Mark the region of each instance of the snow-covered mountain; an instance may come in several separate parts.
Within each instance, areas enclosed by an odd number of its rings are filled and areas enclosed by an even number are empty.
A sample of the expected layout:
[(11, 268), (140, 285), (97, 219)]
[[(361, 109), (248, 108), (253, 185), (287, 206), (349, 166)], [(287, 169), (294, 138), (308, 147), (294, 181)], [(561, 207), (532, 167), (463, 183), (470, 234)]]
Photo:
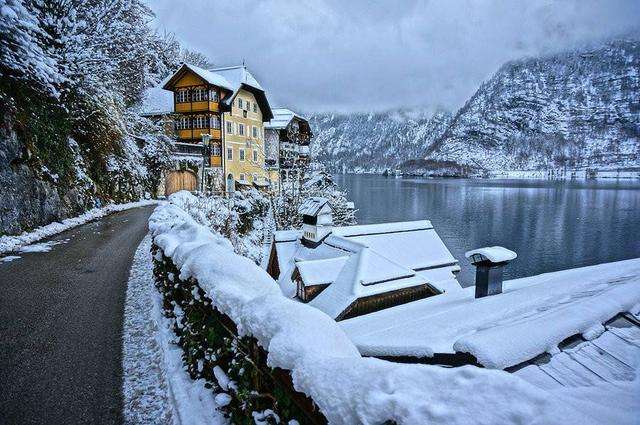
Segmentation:
[(426, 111), (402, 110), (389, 112), (354, 114), (316, 114), (309, 117), (313, 132), (312, 153), (315, 158), (326, 165), (332, 171), (341, 171), (344, 167), (350, 171), (381, 172), (394, 169), (409, 159), (424, 157), (428, 149), (434, 142), (444, 132), (451, 120), (451, 114), (444, 112), (430, 113)]
[(316, 136), (312, 151), (320, 161), (337, 170), (345, 166), (350, 170), (381, 171), (398, 166), (406, 170), (441, 173), (443, 166), (461, 165), (462, 174), (470, 169), (486, 170), (548, 169), (561, 168), (597, 168), (640, 167), (640, 42), (635, 39), (610, 41), (600, 46), (546, 57), (522, 59), (505, 64), (487, 81), (482, 84), (477, 91), (455, 115), (399, 112), (343, 115), (317, 115), (310, 117)]
[(469, 101), (458, 112), (443, 136), (429, 149), (428, 158), (453, 161), (486, 169), (532, 169), (565, 167), (574, 168), (587, 168), (631, 167), (640, 165), (640, 42), (632, 40), (620, 40), (592, 49), (510, 62), (501, 67), (491, 79), (483, 84)]

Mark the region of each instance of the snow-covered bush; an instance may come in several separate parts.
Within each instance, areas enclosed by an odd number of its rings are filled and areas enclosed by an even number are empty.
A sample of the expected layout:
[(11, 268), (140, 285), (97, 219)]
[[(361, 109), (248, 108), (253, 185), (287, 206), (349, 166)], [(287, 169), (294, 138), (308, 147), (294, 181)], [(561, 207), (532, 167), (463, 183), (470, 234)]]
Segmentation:
[(251, 189), (243, 191), (237, 191), (228, 197), (215, 196), (207, 197), (198, 197), (186, 191), (180, 191), (169, 196), (169, 201), (180, 207), (199, 223), (230, 240), (236, 252), (241, 255), (248, 257), (256, 262), (260, 261), (262, 254), (262, 244), (265, 236), (264, 227), (266, 222), (269, 218), (270, 208), (270, 203), (266, 195), (255, 189)]
[[(290, 419), (302, 423), (308, 423), (310, 418), (317, 423), (325, 420), (310, 399), (294, 390), (288, 372), (267, 366), (267, 354), (260, 346), (255, 338), (250, 336), (240, 336), (234, 322), (214, 307), (211, 300), (194, 279), (181, 279), (179, 271), (171, 259), (163, 255), (162, 251), (156, 245), (152, 249), (154, 261), (154, 272), (157, 288), (162, 295), (164, 315), (169, 318), (177, 338), (177, 342), (183, 351), (183, 360), (192, 379), (204, 379), (207, 387), (216, 393), (215, 399), (216, 403), (233, 424), (254, 424), (253, 418), (258, 417), (255, 423), (266, 424), (289, 423)], [(183, 194), (180, 200), (190, 204), (195, 200)]]
[[(298, 212), (299, 205), (306, 199), (310, 197), (322, 197), (328, 199), (333, 211), (333, 221), (335, 225), (342, 226), (356, 224), (355, 210), (352, 203), (349, 202), (344, 191), (337, 186), (329, 173), (321, 169), (322, 170), (310, 171), (304, 176), (300, 185), (283, 182), (284, 187), (281, 196), (275, 198), (274, 202), (275, 206), (275, 214), (278, 229), (300, 228), (302, 224), (300, 215)], [(287, 188), (288, 184), (291, 188)]]

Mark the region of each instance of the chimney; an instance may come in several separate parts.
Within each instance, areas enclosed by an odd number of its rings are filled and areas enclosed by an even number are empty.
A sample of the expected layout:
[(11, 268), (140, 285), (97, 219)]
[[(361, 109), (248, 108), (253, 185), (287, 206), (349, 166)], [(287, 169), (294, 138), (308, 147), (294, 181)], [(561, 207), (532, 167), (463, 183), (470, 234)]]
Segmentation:
[(302, 241), (304, 245), (313, 248), (317, 247), (321, 243), (323, 239), (331, 233), (333, 224), (332, 215), (332, 211), (327, 199), (319, 197), (312, 197), (305, 200), (300, 206), (298, 212), (302, 215), (303, 227), (302, 225), (303, 234)]
[(517, 257), (516, 253), (503, 247), (494, 246), (490, 247), (481, 248), (466, 252), (465, 255), (476, 268), (475, 294), (475, 298), (479, 298), (502, 293), (503, 273), (504, 267), (511, 261)]

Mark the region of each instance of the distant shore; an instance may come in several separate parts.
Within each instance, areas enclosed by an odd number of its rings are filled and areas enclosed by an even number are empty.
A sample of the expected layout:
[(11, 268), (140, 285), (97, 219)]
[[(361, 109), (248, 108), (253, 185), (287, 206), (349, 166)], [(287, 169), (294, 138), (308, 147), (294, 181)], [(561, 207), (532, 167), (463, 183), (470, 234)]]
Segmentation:
[(336, 174), (360, 174), (383, 175), (391, 178), (398, 177), (437, 178), (474, 178), (481, 179), (521, 179), (570, 180), (574, 179), (578, 180), (597, 179), (640, 179), (640, 168), (629, 168), (625, 169), (583, 169), (579, 170), (561, 169), (531, 170), (519, 170), (487, 171), (482, 173), (464, 174), (442, 172), (439, 170), (434, 172), (430, 171), (416, 171), (410, 172), (404, 171), (398, 172), (363, 170), (351, 170)]

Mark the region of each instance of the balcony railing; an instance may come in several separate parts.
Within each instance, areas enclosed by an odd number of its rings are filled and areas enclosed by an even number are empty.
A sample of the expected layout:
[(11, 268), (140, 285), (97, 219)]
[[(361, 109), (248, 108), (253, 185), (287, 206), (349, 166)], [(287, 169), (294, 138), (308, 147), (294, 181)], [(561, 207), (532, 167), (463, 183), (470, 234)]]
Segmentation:
[(174, 154), (182, 155), (201, 156), (203, 155), (203, 145), (201, 144), (183, 143), (177, 142), (173, 144), (173, 150)]

